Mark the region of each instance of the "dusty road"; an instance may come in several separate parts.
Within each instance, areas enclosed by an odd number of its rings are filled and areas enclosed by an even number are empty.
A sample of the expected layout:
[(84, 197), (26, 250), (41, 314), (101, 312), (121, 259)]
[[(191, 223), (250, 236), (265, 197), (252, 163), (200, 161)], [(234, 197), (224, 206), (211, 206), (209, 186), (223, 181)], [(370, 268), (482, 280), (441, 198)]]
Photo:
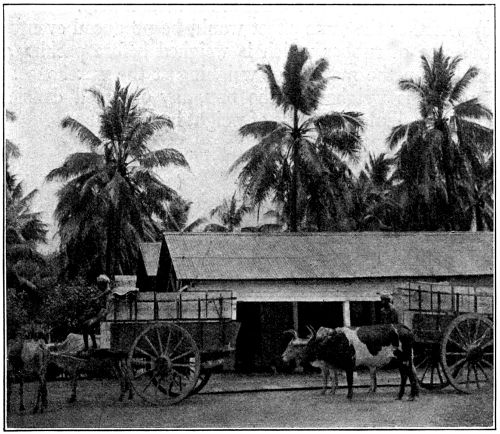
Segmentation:
[[(205, 393), (193, 396), (172, 407), (150, 407), (137, 397), (132, 401), (118, 402), (119, 385), (110, 381), (81, 381), (79, 388), (79, 401), (74, 404), (65, 403), (70, 391), (66, 383), (49, 383), (49, 409), (42, 415), (20, 414), (16, 410), (7, 418), (7, 428), (207, 428), (318, 428), (373, 427), (491, 427), (493, 423), (493, 390), (489, 389), (474, 395), (462, 395), (449, 388), (433, 392), (422, 391), (420, 398), (414, 402), (395, 400), (397, 389), (393, 387), (380, 388), (376, 395), (367, 395), (364, 390), (356, 390), (353, 401), (346, 400), (346, 389), (340, 389), (335, 396), (321, 395), (318, 390), (270, 391), (254, 393), (209, 394)], [(13, 401), (17, 408), (17, 395)], [(33, 396), (29, 390), (29, 400)]]

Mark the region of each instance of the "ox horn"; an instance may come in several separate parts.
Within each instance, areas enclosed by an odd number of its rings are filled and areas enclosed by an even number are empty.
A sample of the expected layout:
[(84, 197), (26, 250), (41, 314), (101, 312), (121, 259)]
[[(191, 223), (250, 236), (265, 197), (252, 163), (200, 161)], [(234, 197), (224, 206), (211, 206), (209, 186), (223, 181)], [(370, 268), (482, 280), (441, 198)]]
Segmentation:
[(309, 332), (310, 332), (310, 336), (309, 334), (308, 339), (314, 338), (316, 334), (316, 332), (312, 326), (308, 325), (306, 327)]
[(298, 335), (297, 331), (293, 329), (290, 329), (285, 331), (284, 330), (283, 334), (292, 334), (295, 339), (298, 339)]

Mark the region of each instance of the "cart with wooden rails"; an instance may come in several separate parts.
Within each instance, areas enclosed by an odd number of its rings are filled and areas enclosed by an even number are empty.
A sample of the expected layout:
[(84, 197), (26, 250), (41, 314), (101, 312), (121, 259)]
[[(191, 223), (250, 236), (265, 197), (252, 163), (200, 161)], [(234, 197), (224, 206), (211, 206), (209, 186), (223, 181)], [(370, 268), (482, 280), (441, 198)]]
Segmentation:
[(395, 304), (403, 314), (402, 322), (413, 330), (416, 340), (414, 354), (414, 362), (420, 385), (427, 389), (440, 389), (450, 384), (460, 392), (469, 393), (491, 385), (494, 374), (493, 288), (456, 286), (440, 283), (421, 283), (417, 282), (398, 288), (394, 296)]
[(234, 351), (239, 325), (235, 320), (237, 307), (231, 291), (189, 292), (141, 292), (133, 291), (122, 297), (115, 297), (113, 310), (101, 325), (101, 347), (120, 352), (127, 352), (127, 374), (136, 393), (150, 403), (167, 405), (176, 403), (192, 394), (200, 391), (208, 381), (213, 371), (229, 361)]

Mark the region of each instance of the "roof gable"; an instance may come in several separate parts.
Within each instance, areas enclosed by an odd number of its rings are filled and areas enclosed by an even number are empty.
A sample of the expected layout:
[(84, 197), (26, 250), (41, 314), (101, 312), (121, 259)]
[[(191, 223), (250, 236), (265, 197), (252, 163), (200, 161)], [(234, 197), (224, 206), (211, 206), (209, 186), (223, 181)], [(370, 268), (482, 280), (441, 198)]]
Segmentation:
[(229, 234), (217, 233), (167, 233), (165, 238), (173, 263), (178, 279), (201, 280), (234, 280), (347, 278), (488, 275), (493, 273), (493, 234), (489, 232), (430, 232), (408, 233), (357, 232), (353, 233), (258, 234), (250, 233)]
[(140, 249), (142, 257), (146, 271), (147, 277), (156, 276), (158, 271), (159, 265), (160, 255), (162, 242), (148, 242), (146, 243), (140, 243)]

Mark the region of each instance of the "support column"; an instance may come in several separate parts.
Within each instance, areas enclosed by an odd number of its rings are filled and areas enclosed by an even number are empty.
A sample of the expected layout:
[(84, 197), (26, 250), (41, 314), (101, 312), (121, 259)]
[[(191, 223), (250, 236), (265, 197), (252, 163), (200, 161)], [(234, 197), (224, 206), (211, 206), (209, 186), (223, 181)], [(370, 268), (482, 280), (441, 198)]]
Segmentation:
[(349, 327), (351, 325), (350, 308), (350, 302), (348, 301), (344, 301), (343, 304), (343, 323), (345, 327)]
[(299, 323), (298, 312), (298, 302), (294, 302), (292, 303), (293, 307), (293, 328), (298, 332)]

